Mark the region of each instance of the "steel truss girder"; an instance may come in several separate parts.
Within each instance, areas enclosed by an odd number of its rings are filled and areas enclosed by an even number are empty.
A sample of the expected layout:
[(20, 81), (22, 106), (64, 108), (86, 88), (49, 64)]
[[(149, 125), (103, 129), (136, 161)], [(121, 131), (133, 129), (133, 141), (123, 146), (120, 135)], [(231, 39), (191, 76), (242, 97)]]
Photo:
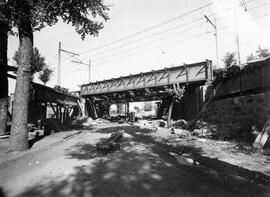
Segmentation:
[(157, 70), (153, 70), (150, 72), (141, 73), (112, 79), (108, 80), (100, 81), (82, 85), (81, 88), (81, 96), (88, 96), (114, 92), (129, 91), (138, 89), (147, 88), (157, 87), (175, 84), (183, 84), (195, 82), (202, 81), (212, 80), (213, 77), (212, 72), (212, 64), (210, 60), (206, 60), (206, 61), (193, 64), (186, 64), (179, 66)]

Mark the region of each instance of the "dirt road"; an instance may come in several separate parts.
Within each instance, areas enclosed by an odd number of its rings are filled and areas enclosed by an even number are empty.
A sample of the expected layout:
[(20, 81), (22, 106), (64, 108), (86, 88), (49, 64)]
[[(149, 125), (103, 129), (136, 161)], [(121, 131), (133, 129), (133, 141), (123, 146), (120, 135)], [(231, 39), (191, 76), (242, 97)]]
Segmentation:
[[(270, 196), (270, 186), (242, 177), (224, 173), (216, 170), (205, 165), (182, 165), (178, 163), (174, 155), (179, 153), (179, 147), (174, 147), (156, 140), (152, 137), (146, 134), (147, 131), (132, 127), (124, 127), (125, 132), (123, 137), (120, 142), (121, 146), (120, 151), (114, 152), (102, 157), (96, 157), (95, 148), (95, 144), (101, 140), (110, 136), (111, 132), (119, 130), (119, 128), (113, 127), (98, 129), (94, 132), (90, 130), (84, 131), (78, 135), (68, 137), (60, 143), (44, 147), (38, 151), (33, 152), (26, 155), (11, 162), (5, 162), (0, 165), (0, 197), (20, 197), (43, 196), (49, 197), (76, 196), (80, 197), (111, 196), (121, 196), (125, 197), (138, 196), (142, 197), (157, 196), (163, 197), (170, 196)], [(193, 149), (185, 149), (191, 152), (199, 154), (199, 150)], [(230, 167), (230, 165), (225, 163), (224, 168)]]

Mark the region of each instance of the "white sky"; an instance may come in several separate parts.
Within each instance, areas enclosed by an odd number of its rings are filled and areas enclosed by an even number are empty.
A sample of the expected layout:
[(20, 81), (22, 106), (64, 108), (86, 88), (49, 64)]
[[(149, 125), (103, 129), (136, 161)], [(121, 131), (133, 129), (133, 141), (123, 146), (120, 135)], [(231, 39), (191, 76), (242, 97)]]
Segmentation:
[[(79, 59), (87, 64), (91, 57), (91, 81), (95, 81), (163, 68), (175, 65), (176, 66), (186, 63), (193, 63), (207, 59), (212, 60), (216, 65), (215, 36), (211, 33), (213, 29), (211, 25), (204, 19), (191, 23), (193, 20), (202, 18), (206, 14), (213, 22), (215, 17), (217, 18), (218, 36), (219, 66), (222, 67), (222, 58), (226, 52), (236, 51), (236, 46), (234, 9), (230, 9), (237, 3), (237, 20), (240, 44), (241, 62), (245, 62), (247, 55), (257, 50), (258, 46), (270, 48), (270, 0), (243, 0), (246, 2), (247, 12), (241, 7), (238, 0), (144, 0), (104, 0), (105, 3), (112, 5), (109, 12), (110, 20), (106, 22), (98, 37), (87, 36), (83, 42), (71, 25), (64, 24), (61, 22), (51, 27), (47, 27), (40, 31), (34, 33), (34, 44), (45, 58), (48, 65), (55, 70), (51, 81), (46, 85), (53, 86), (57, 83), (57, 65), (58, 43), (62, 41), (62, 49), (70, 51), (80, 54)], [(72, 63), (68, 55), (62, 52), (62, 76), (61, 86), (74, 90), (78, 90), (80, 85), (88, 82), (88, 66)], [(184, 14), (194, 9), (210, 4), (212, 4), (189, 14), (140, 34), (104, 47), (94, 50), (96, 48), (144, 30)], [(13, 65), (12, 57), (14, 53), (18, 48), (18, 37), (9, 37), (9, 44), (8, 53), (10, 61), (9, 64)], [(15, 80), (10, 80), (10, 93), (14, 91)], [(35, 82), (40, 82), (36, 78)]]

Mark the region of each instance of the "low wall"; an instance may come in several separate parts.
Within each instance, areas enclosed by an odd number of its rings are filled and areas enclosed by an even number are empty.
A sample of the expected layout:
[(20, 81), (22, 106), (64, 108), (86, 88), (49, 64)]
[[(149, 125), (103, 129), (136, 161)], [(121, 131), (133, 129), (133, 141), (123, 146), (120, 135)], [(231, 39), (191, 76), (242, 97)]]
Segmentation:
[(266, 121), (270, 116), (270, 91), (261, 93), (254, 94), (250, 94), (242, 96), (239, 96), (231, 98), (226, 98), (219, 100), (215, 100), (207, 109), (203, 116), (203, 119), (210, 123), (223, 125), (225, 126), (231, 127), (232, 130), (239, 130), (245, 132), (250, 132), (252, 127), (252, 126), (256, 126), (260, 130)]
[[(266, 121), (270, 116), (270, 58), (266, 59), (251, 63), (239, 71), (220, 80), (217, 79), (215, 85), (216, 96), (214, 101), (207, 109), (202, 118), (210, 123), (225, 125), (229, 127), (230, 130), (238, 130), (244, 132), (250, 132), (253, 125), (259, 130), (261, 130)], [(211, 86), (207, 89), (211, 92)], [(217, 89), (218, 85), (221, 89)]]

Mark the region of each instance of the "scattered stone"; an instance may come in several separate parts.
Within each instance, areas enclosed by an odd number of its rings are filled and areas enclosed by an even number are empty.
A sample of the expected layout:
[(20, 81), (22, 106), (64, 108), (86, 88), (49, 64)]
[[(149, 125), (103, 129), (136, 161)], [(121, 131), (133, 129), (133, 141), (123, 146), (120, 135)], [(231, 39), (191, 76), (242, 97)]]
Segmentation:
[(174, 129), (174, 132), (178, 137), (183, 138), (191, 138), (191, 133), (189, 131), (181, 129)]
[(180, 164), (183, 165), (192, 166), (194, 164), (194, 160), (193, 159), (182, 156), (177, 155), (176, 157), (176, 161)]
[(200, 142), (205, 143), (207, 141), (205, 140), (207, 139), (201, 138), (197, 140)]

